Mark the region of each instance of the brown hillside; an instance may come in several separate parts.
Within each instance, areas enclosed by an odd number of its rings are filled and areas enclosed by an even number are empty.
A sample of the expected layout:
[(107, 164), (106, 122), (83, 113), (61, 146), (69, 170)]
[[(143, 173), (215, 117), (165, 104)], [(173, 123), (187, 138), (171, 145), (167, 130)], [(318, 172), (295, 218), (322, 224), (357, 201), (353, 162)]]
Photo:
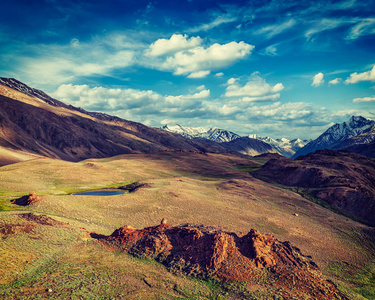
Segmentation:
[(339, 211), (344, 214), (375, 226), (375, 162), (365, 156), (347, 151), (320, 150), (298, 158), (294, 160), (281, 157), (276, 159), (271, 159), (260, 169), (254, 172), (255, 176), (266, 181), (278, 183), (282, 185), (300, 187), (299, 192), (304, 193), (308, 193), (321, 200), (327, 203), (334, 209)]
[[(228, 151), (218, 145), (208, 144), (187, 139), (179, 135), (146, 126), (139, 123), (128, 121), (98, 113), (90, 113), (65, 105), (58, 106), (49, 104), (38, 98), (29, 96), (0, 84), (0, 148), (8, 150), (1, 155), (9, 155), (9, 151), (17, 151), (73, 161), (77, 161), (88, 158), (100, 158), (129, 153), (145, 153), (156, 152), (168, 149), (178, 149), (209, 152), (225, 152)], [(10, 162), (17, 161), (17, 158), (2, 157), (3, 161), (0, 165), (4, 165)], [(20, 161), (28, 158), (28, 156), (18, 157)]]

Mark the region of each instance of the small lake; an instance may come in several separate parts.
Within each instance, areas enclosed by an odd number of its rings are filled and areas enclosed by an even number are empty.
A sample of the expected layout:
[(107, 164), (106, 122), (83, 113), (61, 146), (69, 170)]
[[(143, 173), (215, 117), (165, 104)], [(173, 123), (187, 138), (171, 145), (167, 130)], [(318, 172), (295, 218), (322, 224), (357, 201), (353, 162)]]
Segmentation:
[(95, 191), (90, 191), (78, 193), (73, 194), (76, 195), (80, 195), (97, 196), (112, 196), (124, 194), (125, 192), (121, 190), (97, 190)]

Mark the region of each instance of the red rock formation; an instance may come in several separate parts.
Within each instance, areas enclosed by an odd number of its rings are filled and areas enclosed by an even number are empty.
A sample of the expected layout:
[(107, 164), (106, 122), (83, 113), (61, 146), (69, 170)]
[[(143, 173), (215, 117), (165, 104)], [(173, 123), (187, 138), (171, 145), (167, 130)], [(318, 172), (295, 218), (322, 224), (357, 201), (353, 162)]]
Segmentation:
[(11, 201), (12, 204), (16, 204), (18, 205), (25, 206), (29, 205), (34, 204), (43, 200), (43, 197), (35, 194), (36, 193), (32, 192), (28, 195), (26, 195), (19, 198), (15, 199)]
[(164, 264), (170, 271), (205, 278), (215, 278), (222, 281), (231, 282), (248, 282), (258, 285), (272, 285), (275, 289), (280, 288), (286, 293), (290, 293), (299, 297), (312, 297), (316, 299), (347, 299), (332, 283), (324, 279), (317, 265), (312, 261), (311, 257), (303, 255), (299, 249), (293, 246), (288, 242), (280, 242), (271, 235), (261, 234), (252, 228), (246, 236), (240, 237), (234, 233), (221, 231), (211, 227), (197, 226), (189, 224), (181, 226), (172, 226), (164, 222), (160, 225), (139, 230), (127, 225), (114, 231), (110, 236), (100, 239), (102, 243), (129, 253), (134, 256), (143, 258), (154, 259)]

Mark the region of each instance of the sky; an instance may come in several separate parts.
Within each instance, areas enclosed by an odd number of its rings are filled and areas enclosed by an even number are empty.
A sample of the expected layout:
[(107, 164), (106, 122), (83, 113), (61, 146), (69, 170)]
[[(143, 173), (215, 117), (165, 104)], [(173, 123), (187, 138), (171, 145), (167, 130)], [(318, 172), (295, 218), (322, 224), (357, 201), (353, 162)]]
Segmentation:
[(314, 1), (264, 1), (180, 0), (176, 1), (76, 0), (14, 0), (2, 2), (0, 13), (0, 76), (16, 78), (30, 86), (44, 91), (56, 99), (90, 111), (99, 111), (155, 127), (176, 124), (195, 127), (217, 127), (229, 130), (241, 135), (255, 134), (277, 138), (289, 138), (314, 139), (334, 124), (347, 121), (353, 114), (375, 119), (375, 0)]

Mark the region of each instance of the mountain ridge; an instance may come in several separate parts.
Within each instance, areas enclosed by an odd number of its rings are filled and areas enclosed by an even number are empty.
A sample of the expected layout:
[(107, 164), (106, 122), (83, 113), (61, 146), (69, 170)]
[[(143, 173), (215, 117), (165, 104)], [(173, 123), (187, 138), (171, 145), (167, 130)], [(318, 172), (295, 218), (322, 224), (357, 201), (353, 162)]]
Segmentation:
[(292, 158), (296, 158), (318, 150), (326, 149), (343, 150), (349, 147), (360, 144), (368, 144), (375, 140), (375, 121), (359, 116), (352, 116), (348, 121), (341, 123), (337, 123), (329, 128), (316, 139), (307, 144), (293, 155)]
[[(308, 141), (297, 138), (298, 139), (289, 140), (285, 138), (275, 139), (268, 137), (261, 137), (256, 134), (250, 134), (246, 136), (241, 136), (231, 131), (215, 127), (206, 128), (204, 127), (194, 127), (182, 126), (178, 124), (171, 125), (165, 124), (161, 129), (180, 134), (191, 139), (199, 139), (204, 138), (221, 143), (229, 143), (224, 147), (228, 148), (232, 144), (238, 145), (233, 150), (244, 154), (248, 152), (248, 147), (251, 144), (248, 140), (244, 149), (239, 149), (238, 147), (241, 142), (234, 143), (233, 141), (240, 138), (244, 141), (248, 138), (249, 139), (258, 140), (268, 144), (283, 156), (290, 157), (298, 150), (308, 143)], [(260, 148), (261, 143), (253, 142), (255, 144)], [(255, 155), (261, 154), (267, 152), (259, 152)], [(252, 151), (252, 153), (256, 153), (256, 151)], [(275, 153), (274, 151), (269, 153)]]
[[(4, 153), (9, 150), (22, 151), (32, 155), (37, 155), (73, 161), (77, 161), (88, 158), (100, 158), (129, 153), (146, 153), (162, 151), (168, 149), (176, 149), (209, 152), (216, 152), (227, 153), (226, 149), (217, 144), (213, 144), (187, 139), (179, 135), (143, 125), (143, 124), (130, 121), (100, 113), (86, 111), (82, 109), (67, 105), (57, 100), (52, 98), (40, 91), (29, 87), (14, 79), (5, 80), (1, 77), (0, 90), (0, 155), (3, 159), (1, 165), (7, 164), (7, 161), (17, 162), (17, 159), (7, 160)], [(45, 99), (37, 98), (38, 94)], [(14, 84), (16, 89), (9, 86)]]
[(334, 209), (350, 217), (368, 224), (375, 227), (375, 164), (373, 160), (365, 156), (353, 152), (342, 150), (337, 151), (325, 149), (299, 157), (295, 160), (282, 157), (275, 159), (271, 159), (259, 169), (254, 172), (255, 176), (260, 179), (270, 182), (274, 182), (289, 187), (298, 187), (297, 192), (303, 195), (309, 194), (327, 204)]

